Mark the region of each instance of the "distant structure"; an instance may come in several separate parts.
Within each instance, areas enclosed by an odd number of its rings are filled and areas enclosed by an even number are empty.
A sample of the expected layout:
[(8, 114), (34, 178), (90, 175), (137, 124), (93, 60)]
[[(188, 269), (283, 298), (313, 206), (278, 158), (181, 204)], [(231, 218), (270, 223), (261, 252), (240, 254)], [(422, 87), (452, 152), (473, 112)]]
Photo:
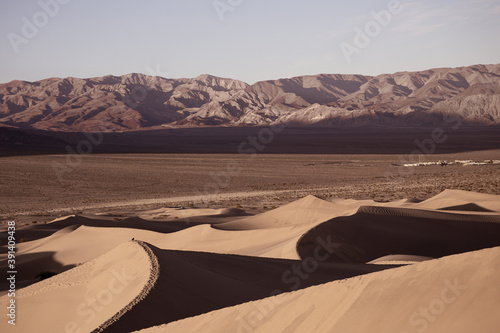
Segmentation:
[(496, 164), (500, 164), (500, 160), (486, 160), (482, 162), (478, 162), (471, 160), (456, 160), (454, 161), (449, 161), (427, 162), (421, 162), (408, 164), (404, 164), (405, 167), (427, 166), (434, 165), (440, 165), (442, 166), (453, 165), (472, 166), (477, 165)]

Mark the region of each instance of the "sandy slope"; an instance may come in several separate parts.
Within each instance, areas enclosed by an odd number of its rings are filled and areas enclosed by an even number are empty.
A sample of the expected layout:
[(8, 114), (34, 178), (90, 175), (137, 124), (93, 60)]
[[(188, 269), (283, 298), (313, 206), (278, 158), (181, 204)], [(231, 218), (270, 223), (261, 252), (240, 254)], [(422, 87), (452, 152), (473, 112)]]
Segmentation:
[[(263, 332), (329, 332), (333, 329), (343, 332), (415, 332), (427, 325), (430, 332), (445, 332), (445, 327), (454, 328), (454, 320), (470, 328), (472, 318), (477, 315), (485, 332), (496, 322), (491, 309), (500, 307), (498, 286), (500, 250), (500, 197), (460, 191), (446, 191), (420, 204), (404, 200), (387, 203), (338, 199), (329, 202), (310, 196), (263, 214), (241, 217), (241, 212), (224, 210), (184, 211), (185, 216), (201, 218), (201, 222), (148, 220), (144, 218), (180, 214), (179, 210), (162, 209), (138, 212), (143, 218), (134, 217), (118, 221), (106, 216), (72, 216), (29, 229), (45, 237), (18, 245), (17, 259), (19, 312), (18, 317), (19, 332), (69, 332), (81, 327), (81, 333), (100, 329), (105, 332), (121, 332), (140, 329), (185, 319), (167, 326), (167, 332), (196, 332), (205, 330), (216, 332), (249, 332), (253, 326)], [(444, 305), (434, 300), (455, 278), (468, 286), (464, 296)], [(422, 321), (419, 308), (428, 304), (443, 315)], [(44, 270), (64, 273), (37, 283), (34, 276)], [(383, 264), (411, 265), (337, 282), (332, 281), (391, 268)], [(284, 300), (280, 307), (265, 298), (277, 290), (287, 293), (274, 299)], [(211, 225), (205, 216), (225, 216)], [(5, 253), (0, 258), (0, 269), (6, 270)], [(134, 277), (129, 280), (123, 277), (123, 270)], [(2, 280), (0, 287), (5, 295), (6, 285)], [(184, 319), (218, 309), (200, 317)], [(2, 296), (0, 303), (5, 305), (8, 297)], [(467, 311), (466, 303), (474, 305)], [(261, 299), (256, 303), (244, 303)], [(165, 327), (154, 329), (161, 332)]]
[[(127, 242), (117, 247), (104, 255), (68, 271), (20, 290), (16, 293), (17, 311), (17, 318), (15, 330), (3, 319), (0, 323), (0, 331), (5, 332), (50, 332), (54, 333), (76, 331), (91, 332), (107, 322), (116, 320), (132, 305), (137, 303), (142, 299), (137, 296), (147, 294), (152, 286), (151, 282), (157, 272), (153, 261), (148, 253), (142, 245), (136, 242)], [(2, 296), (0, 300), (3, 309), (9, 300), (8, 296)]]
[[(30, 230), (31, 235), (44, 235), (58, 229), (62, 230), (48, 237), (18, 245), (19, 280), (33, 284), (35, 275), (44, 270), (60, 272), (93, 259), (121, 244), (134, 238), (145, 241), (163, 249), (198, 251), (289, 259), (300, 259), (295, 246), (303, 234), (313, 226), (343, 212), (337, 208), (330, 211), (320, 208), (326, 206), (337, 206), (311, 196), (287, 205), (286, 209), (280, 208), (251, 218), (258, 226), (267, 223), (266, 229), (232, 231), (215, 229), (209, 225), (193, 222), (189, 219), (182, 222), (166, 222), (136, 218), (129, 218), (122, 221), (116, 221), (102, 216), (93, 218), (82, 216), (70, 216)], [(285, 225), (273, 226), (275, 220), (269, 219), (269, 215), (289, 222)], [(193, 216), (200, 214), (200, 210), (183, 210), (183, 216)], [(0, 260), (0, 268), (5, 268), (6, 262)], [(213, 211), (203, 210), (201, 214), (214, 213)], [(344, 211), (353, 210), (350, 205)], [(293, 215), (302, 209), (302, 214)], [(226, 210), (218, 212), (228, 214)], [(140, 214), (156, 214), (150, 212)], [(19, 237), (23, 237), (19, 230)]]
[[(20, 268), (19, 280), (29, 284), (34, 282), (34, 276), (45, 269), (60, 272), (90, 260), (133, 238), (145, 241), (157, 247), (164, 249), (226, 253), (253, 256), (289, 259), (300, 259), (297, 249), (297, 243), (303, 235), (318, 224), (340, 215), (354, 214), (361, 204), (377, 204), (372, 201), (351, 201), (332, 203), (310, 196), (265, 213), (243, 218), (235, 216), (234, 221), (210, 226), (192, 219), (177, 222), (171, 221), (167, 222), (137, 218), (129, 218), (119, 221), (103, 216), (96, 217), (82, 216), (69, 216), (64, 219), (58, 219), (48, 224), (29, 229), (29, 235), (37, 237), (49, 234), (55, 230), (64, 230), (45, 238), (17, 245), (19, 258), (17, 263)], [(186, 210), (173, 212), (188, 217), (216, 213), (208, 210)], [(167, 210), (141, 212), (141, 215), (154, 215), (160, 212), (168, 214)], [(228, 215), (226, 209), (216, 212)], [(0, 261), (0, 267), (4, 267), (6, 263)], [(18, 237), (24, 237), (20, 229)], [(395, 202), (396, 207), (401, 202)], [(232, 229), (242, 229), (236, 232)]]
[(297, 225), (309, 225), (323, 222), (332, 218), (346, 214), (353, 213), (356, 208), (356, 202), (346, 204), (343, 202), (334, 203), (319, 199), (309, 194), (309, 196), (273, 210), (254, 216), (247, 217), (233, 222), (229, 222), (216, 225), (217, 229), (230, 230), (239, 230), (262, 229), (273, 228)]
[(336, 252), (328, 260), (336, 262), (346, 262), (365, 263), (387, 255), (395, 254), (416, 255), (435, 258), (489, 247), (500, 246), (500, 215), (460, 214), (437, 211), (387, 207), (363, 206), (355, 214), (337, 217), (312, 228), (302, 236), (297, 246), (297, 251), (302, 259), (311, 256), (318, 243), (323, 239), (331, 238), (335, 242), (339, 244)]
[(228, 217), (244, 215), (244, 211), (235, 208), (231, 209), (223, 208), (219, 209), (201, 208), (194, 209), (176, 208), (160, 208), (156, 209), (141, 211), (138, 215), (138, 217), (144, 219), (156, 219), (168, 217), (168, 218), (185, 219), (204, 217)]
[(414, 206), (429, 209), (444, 209), (472, 203), (491, 211), (500, 212), (500, 201), (499, 196), (495, 195), (470, 192), (458, 190), (446, 190), (441, 193)]
[[(31, 229), (29, 231), (43, 234), (60, 228), (59, 232), (49, 237), (18, 245), (19, 287), (35, 282), (34, 276), (44, 270), (61, 272), (93, 259), (134, 238), (142, 240), (162, 249), (210, 252), (287, 259), (307, 258), (318, 242), (318, 235), (325, 241), (330, 237), (334, 243), (342, 245), (329, 260), (339, 262), (352, 262), (363, 263), (388, 255), (415, 255), (435, 257), (500, 245), (500, 224), (491, 222), (500, 222), (499, 214), (491, 213), (469, 212), (465, 213), (425, 210), (426, 206), (440, 208), (451, 204), (468, 202), (493, 208), (496, 197), (461, 191), (447, 191), (433, 199), (417, 204), (400, 201), (388, 203), (377, 203), (370, 200), (337, 200), (333, 203), (309, 196), (279, 208), (251, 217), (235, 217), (233, 222), (211, 225), (191, 221), (167, 222), (137, 218), (129, 218), (119, 221), (104, 217), (73, 216)], [(6, 261), (1, 260), (0, 268), (6, 269)], [(198, 213), (186, 209), (185, 216)], [(0, 281), (0, 286), (3, 291), (6, 282)], [(439, 200), (439, 196), (445, 196), (445, 200)], [(455, 194), (458, 200), (451, 200)]]
[(309, 332), (321, 333), (342, 332), (385, 332), (406, 333), (417, 332), (468, 333), (473, 332), (496, 333), (500, 324), (500, 319), (497, 314), (500, 303), (500, 287), (498, 283), (500, 276), (500, 247), (461, 254), (326, 284), (228, 308), (142, 331), (143, 333), (170, 332), (188, 333), (203, 332), (272, 332), (276, 333)]
[(298, 282), (293, 268), (301, 266), (301, 261), (206, 253), (163, 250), (150, 246), (154, 254), (158, 259), (160, 269), (158, 281), (154, 287), (154, 292), (147, 295), (145, 299), (106, 330), (106, 332), (124, 332), (146, 328), (156, 324), (162, 324), (250, 301), (264, 298), (278, 293), (300, 289), (323, 283), (390, 268), (394, 266), (319, 263), (318, 267), (313, 271), (307, 274), (308, 278)]

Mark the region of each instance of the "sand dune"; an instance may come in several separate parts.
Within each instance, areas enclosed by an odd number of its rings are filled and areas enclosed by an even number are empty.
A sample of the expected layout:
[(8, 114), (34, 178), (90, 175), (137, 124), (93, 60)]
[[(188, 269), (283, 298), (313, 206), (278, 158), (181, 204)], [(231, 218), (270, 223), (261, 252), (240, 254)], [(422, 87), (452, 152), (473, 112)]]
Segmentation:
[(245, 212), (239, 209), (235, 208), (228, 209), (228, 208), (215, 209), (203, 208), (199, 208), (195, 209), (191, 208), (161, 208), (157, 209), (142, 211), (138, 213), (138, 217), (144, 219), (174, 218), (175, 219), (190, 219), (191, 221), (195, 218), (208, 217), (228, 217), (241, 216), (245, 215)]
[[(209, 225), (189, 219), (182, 221), (170, 221), (146, 220), (139, 218), (127, 218), (117, 221), (110, 217), (70, 216), (64, 219), (59, 219), (46, 225), (31, 227), (25, 230), (19, 230), (19, 237), (29, 236), (33, 238), (37, 238), (62, 228), (66, 232), (57, 237), (51, 236), (50, 241), (46, 239), (20, 244), (18, 254), (22, 260), (17, 261), (22, 273), (18, 278), (26, 284), (35, 282), (34, 276), (44, 269), (56, 272), (61, 272), (96, 257), (133, 238), (142, 240), (164, 249), (212, 252), (287, 259), (301, 259), (297, 250), (297, 244), (300, 238), (315, 226), (336, 216), (354, 214), (360, 205), (367, 203), (378, 204), (372, 201), (346, 201), (346, 203), (331, 203), (312, 196), (309, 196), (276, 209), (250, 217), (238, 218), (233, 222)], [(199, 210), (186, 210), (184, 214), (188, 216), (198, 216)], [(45, 258), (44, 262), (39, 261), (40, 256)], [(241, 229), (237, 233), (233, 229)], [(401, 202), (395, 202), (396, 207)], [(82, 243), (82, 239), (88, 240)]]
[[(143, 246), (136, 242), (129, 242), (121, 245), (106, 254), (73, 269), (18, 291), (16, 297), (18, 305), (16, 326), (14, 332), (64, 332), (80, 330), (86, 332), (94, 331), (106, 323), (116, 320), (132, 305), (140, 301), (140, 295), (144, 296), (150, 290), (151, 278), (155, 276), (154, 266)], [(1, 332), (10, 332), (10, 326), (3, 319), (0, 324)], [(7, 296), (2, 296), (0, 302), (4, 309), (8, 301)]]
[[(499, 308), (500, 290), (494, 282), (499, 279), (500, 239), (500, 197), (461, 191), (446, 191), (421, 203), (406, 200), (384, 203), (367, 200), (335, 199), (331, 202), (310, 196), (261, 214), (246, 217), (240, 210), (182, 209), (166, 208), (128, 213), (119, 219), (104, 215), (74, 215), (19, 230), (35, 240), (18, 244), (17, 256), (19, 309), (18, 320), (20, 332), (68, 332), (72, 331), (121, 332), (151, 328), (151, 332), (249, 332), (254, 330), (264, 332), (417, 332), (429, 328), (428, 332), (466, 332), (476, 315), (481, 321), (478, 326), (488, 333), (497, 322), (491, 309)], [(439, 301), (443, 290), (457, 279), (468, 287), (452, 304), (450, 291), (444, 301)], [(419, 309), (427, 304), (441, 314), (425, 320)], [(39, 282), (35, 276), (44, 270), (60, 274)], [(0, 304), (5, 306), (7, 285), (2, 280)], [(6, 254), (0, 255), (0, 269), (7, 270)], [(279, 297), (268, 297), (283, 292)]]
[(499, 197), (495, 195), (472, 192), (457, 190), (446, 190), (441, 193), (414, 206), (428, 209), (445, 209), (449, 207), (454, 207), (462, 205), (473, 204), (491, 211), (500, 212), (500, 202)]
[(304, 198), (278, 208), (258, 215), (248, 217), (232, 222), (223, 223), (216, 226), (218, 229), (229, 230), (243, 230), (262, 229), (298, 225), (309, 225), (326, 221), (334, 217), (350, 213), (355, 209), (353, 206), (341, 203), (334, 203), (322, 200), (316, 197), (310, 195)]
[[(291, 227), (266, 230), (254, 230), (237, 232), (231, 231), (216, 230), (207, 225), (200, 225), (191, 227), (179, 232), (167, 234), (132, 228), (103, 228), (82, 226), (71, 232), (67, 232), (62, 235), (53, 235), (50, 240), (42, 239), (20, 244), (17, 256), (18, 276), (18, 282), (24, 286), (36, 282), (35, 275), (43, 271), (51, 271), (59, 273), (95, 258), (132, 239), (142, 240), (162, 249), (224, 253), (253, 256), (300, 260), (296, 250), (297, 240), (308, 230), (307, 226), (300, 228)], [(0, 263), (0, 268), (6, 270), (7, 261), (3, 259)], [(1, 280), (0, 285), (1, 290), (6, 290), (7, 283)]]
[(305, 258), (311, 256), (314, 250), (318, 245), (318, 239), (331, 238), (333, 242), (338, 243), (338, 247), (334, 255), (330, 256), (329, 260), (336, 262), (342, 262), (365, 263), (387, 255), (396, 254), (401, 254), (425, 256), (435, 258), (489, 247), (500, 246), (500, 215), (480, 215), (448, 213), (437, 211), (368, 206), (363, 206), (354, 215), (337, 217), (317, 226), (306, 233), (300, 240), (297, 247), (300, 257)]
[(97, 215), (70, 215), (70, 216), (59, 218), (47, 224), (27, 227), (18, 231), (18, 237), (25, 237), (29, 239), (39, 239), (47, 236), (63, 228), (71, 227), (75, 229), (82, 226), (90, 227), (109, 228), (116, 228), (135, 229), (146, 230), (163, 233), (169, 233), (178, 231), (200, 224), (207, 224), (202, 222), (196, 222), (193, 218), (188, 221), (169, 221), (167, 222), (155, 220), (146, 220), (140, 217), (115, 218)]
[(424, 261), (435, 259), (435, 258), (428, 257), (415, 255), (387, 255), (368, 262), (368, 264), (382, 264), (386, 265), (388, 264), (399, 265), (403, 265), (412, 264)]
[[(147, 295), (144, 300), (107, 329), (106, 332), (123, 332), (145, 328), (155, 324), (161, 324), (197, 315), (226, 307), (264, 298), (279, 293), (300, 289), (319, 284), (394, 267), (389, 266), (340, 264), (319, 263), (317, 269), (310, 273), (306, 279), (298, 283), (292, 269), (301, 265), (300, 261), (205, 253), (163, 250), (151, 246), (153, 254), (158, 258), (160, 270), (158, 280), (154, 288), (154, 292)], [(284, 279), (283, 272), (289, 272)]]
[(500, 247), (456, 255), (326, 284), (228, 308), (161, 326), (140, 331), (143, 333), (152, 333), (239, 332), (313, 332), (317, 333), (346, 332), (386, 332), (409, 333), (413, 332), (454, 333), (468, 333), (473, 332), (496, 333), (500, 324), (500, 319), (496, 313), (500, 303), (500, 288), (498, 284), (500, 273)]

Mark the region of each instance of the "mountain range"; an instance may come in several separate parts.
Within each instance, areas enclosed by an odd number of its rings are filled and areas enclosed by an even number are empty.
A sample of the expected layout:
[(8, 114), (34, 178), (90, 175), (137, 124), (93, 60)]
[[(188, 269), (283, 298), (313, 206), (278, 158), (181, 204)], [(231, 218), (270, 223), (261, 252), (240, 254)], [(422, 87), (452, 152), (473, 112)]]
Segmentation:
[(97, 131), (112, 132), (165, 127), (174, 128), (217, 126), (264, 126), (281, 124), (324, 127), (377, 125), (400, 126), (436, 125), (460, 118), (464, 124), (500, 125), (500, 64), (450, 68), (441, 68), (415, 72), (402, 72), (373, 76), (359, 75), (325, 74), (264, 81), (249, 85), (241, 81), (206, 75), (190, 78), (173, 79), (134, 73), (121, 76), (108, 76), (84, 79), (71, 77), (65, 78), (50, 78), (34, 82), (16, 80), (0, 85), (0, 126), (19, 128), (28, 128), (52, 131)]

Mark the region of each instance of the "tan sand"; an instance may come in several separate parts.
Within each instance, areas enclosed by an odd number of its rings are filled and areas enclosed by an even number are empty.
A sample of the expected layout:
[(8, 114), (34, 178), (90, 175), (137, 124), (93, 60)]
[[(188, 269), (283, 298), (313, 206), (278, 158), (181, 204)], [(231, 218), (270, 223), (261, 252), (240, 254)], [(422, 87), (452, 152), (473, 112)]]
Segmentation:
[[(149, 291), (152, 286), (146, 286), (155, 275), (153, 262), (145, 250), (138, 242), (127, 242), (117, 247), (104, 255), (68, 271), (18, 291), (16, 295), (17, 311), (17, 320), (14, 332), (52, 332), (56, 333), (81, 330), (83, 332), (89, 332), (96, 329), (112, 318), (116, 319), (120, 312), (131, 304), (139, 302), (138, 296)], [(12, 327), (3, 319), (0, 324), (1, 332), (11, 332)], [(0, 300), (0, 304), (4, 309), (10, 299), (6, 296), (2, 296)]]
[(485, 194), (458, 190), (446, 190), (441, 193), (427, 200), (415, 205), (415, 207), (427, 209), (447, 209), (445, 208), (469, 204), (475, 204), (486, 209), (497, 212), (500, 212), (500, 200), (498, 195)]
[(347, 205), (342, 202), (338, 203), (334, 203), (319, 199), (309, 194), (309, 196), (278, 208), (255, 216), (247, 217), (233, 222), (229, 222), (217, 225), (217, 229), (230, 230), (245, 230), (275, 228), (290, 226), (312, 225), (329, 220), (329, 219), (354, 212), (356, 208), (356, 203)]
[[(19, 244), (16, 256), (18, 273), (18, 319), (16, 332), (89, 332), (93, 331), (122, 332), (152, 327), (151, 332), (282, 332), (466, 332), (475, 331), (488, 333), (500, 325), (494, 310), (500, 306), (500, 213), (500, 196), (458, 191), (446, 191), (421, 203), (404, 200), (382, 203), (366, 200), (336, 199), (330, 202), (309, 196), (273, 210), (253, 216), (242, 216), (240, 211), (219, 209), (186, 209), (164, 208), (137, 212), (142, 217), (131, 217), (118, 220), (108, 216), (71, 216), (29, 229), (33, 234), (50, 236)], [(60, 274), (38, 283), (35, 276), (42, 271), (52, 271)], [(0, 304), (3, 308), (7, 304), (6, 285), (2, 282)], [(0, 254), (0, 269), (6, 271), (6, 254)], [(179, 221), (161, 220), (165, 215), (187, 218)], [(0, 330), (10, 332), (11, 327), (3, 320)], [(285, 293), (269, 299), (277, 290)]]
[(141, 331), (141, 333), (254, 332), (273, 332), (277, 333), (302, 332), (328, 333), (335, 332), (393, 332), (400, 333), (421, 332), (444, 333), (468, 333), (473, 332), (496, 333), (500, 324), (500, 319), (496, 313), (500, 303), (500, 287), (497, 282), (500, 275), (500, 247), (448, 257), (343, 280), (232, 307)]

